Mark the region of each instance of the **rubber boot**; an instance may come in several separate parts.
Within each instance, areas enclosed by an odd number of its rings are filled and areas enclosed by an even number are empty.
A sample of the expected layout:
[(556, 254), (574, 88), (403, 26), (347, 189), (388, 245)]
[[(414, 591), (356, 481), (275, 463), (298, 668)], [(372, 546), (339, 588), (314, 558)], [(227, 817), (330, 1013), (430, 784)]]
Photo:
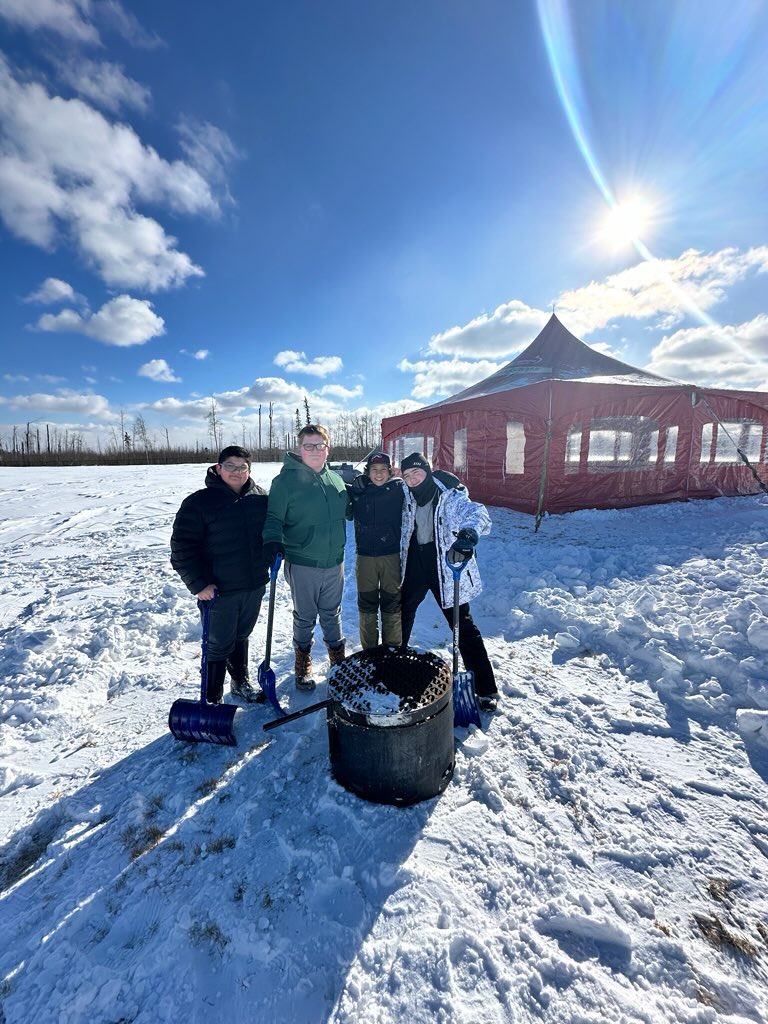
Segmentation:
[(345, 641), (343, 641), (335, 647), (328, 646), (328, 651), (330, 667), (331, 669), (343, 663), (345, 659)]
[(312, 678), (312, 666), (311, 649), (305, 651), (297, 647), (295, 649), (295, 663), (294, 667), (295, 675), (295, 684), (298, 689), (307, 691), (315, 689), (316, 685), (316, 681)]
[(206, 699), (208, 703), (217, 704), (221, 704), (223, 700), (223, 691), (226, 672), (226, 662), (222, 661), (209, 661), (207, 664), (206, 687)]
[(230, 691), (233, 695), (251, 703), (262, 703), (265, 699), (263, 692), (254, 688), (250, 682), (248, 665), (249, 641), (247, 637), (243, 640), (237, 641), (236, 646), (227, 658), (227, 666), (231, 679)]

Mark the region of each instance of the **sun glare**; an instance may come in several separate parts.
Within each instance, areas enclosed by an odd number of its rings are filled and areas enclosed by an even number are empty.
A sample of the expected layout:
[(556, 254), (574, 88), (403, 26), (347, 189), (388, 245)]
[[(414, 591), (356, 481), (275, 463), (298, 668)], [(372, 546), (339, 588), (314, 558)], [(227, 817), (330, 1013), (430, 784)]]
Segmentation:
[(640, 197), (633, 197), (625, 201), (618, 202), (608, 211), (599, 233), (600, 239), (615, 247), (631, 244), (642, 240), (648, 231), (652, 215), (649, 203)]

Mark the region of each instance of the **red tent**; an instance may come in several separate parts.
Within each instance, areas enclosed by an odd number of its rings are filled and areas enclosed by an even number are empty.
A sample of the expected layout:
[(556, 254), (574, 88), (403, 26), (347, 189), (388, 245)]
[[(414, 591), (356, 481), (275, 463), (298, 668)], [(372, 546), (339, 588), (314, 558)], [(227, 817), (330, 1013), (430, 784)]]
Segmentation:
[(437, 404), (382, 420), (383, 444), (396, 464), (412, 451), (422, 451), (435, 467), (456, 472), (478, 501), (534, 514), (566, 512), (581, 508), (614, 508), (696, 498), (755, 493), (761, 486), (737, 448), (761, 476), (765, 476), (768, 393), (699, 388), (653, 375), (595, 351), (571, 334), (553, 314), (539, 335), (518, 357), (488, 378)]

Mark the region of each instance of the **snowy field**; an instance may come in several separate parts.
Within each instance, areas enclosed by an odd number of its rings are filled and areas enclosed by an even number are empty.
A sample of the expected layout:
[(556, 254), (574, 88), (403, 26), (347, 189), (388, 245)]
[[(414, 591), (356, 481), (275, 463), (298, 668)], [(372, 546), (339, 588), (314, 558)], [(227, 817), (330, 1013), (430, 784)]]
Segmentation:
[[(321, 713), (266, 734), (267, 708), (251, 706), (236, 713), (237, 748), (180, 744), (166, 730), (171, 701), (198, 694), (199, 621), (194, 602), (168, 565), (170, 528), (181, 498), (203, 484), (204, 466), (155, 467), (0, 470), (0, 1021), (4, 1024), (203, 1024), (358, 1024), (539, 1022), (546, 1024), (764, 1022), (768, 1015), (768, 499), (764, 496), (547, 518), (536, 535), (531, 517), (492, 508), (493, 532), (477, 548), (487, 590), (473, 605), (497, 673), (503, 703), (482, 730), (457, 730), (455, 776), (442, 797), (405, 809), (365, 803), (338, 786), (329, 775), (327, 734)], [(319, 698), (292, 690), (289, 595), (279, 579), (273, 657), (280, 692), (292, 710)], [(436, 608), (424, 602), (411, 643), (449, 655), (449, 632)], [(357, 645), (351, 528), (343, 621), (351, 649)], [(252, 671), (263, 658), (266, 614), (253, 633)], [(255, 478), (267, 486), (279, 466), (256, 467)]]

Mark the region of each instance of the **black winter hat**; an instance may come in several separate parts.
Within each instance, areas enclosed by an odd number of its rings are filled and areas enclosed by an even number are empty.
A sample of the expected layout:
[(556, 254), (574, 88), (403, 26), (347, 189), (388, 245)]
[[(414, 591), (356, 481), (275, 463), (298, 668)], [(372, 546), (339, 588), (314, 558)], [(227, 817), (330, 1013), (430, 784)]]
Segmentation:
[(407, 456), (402, 460), (401, 467), (401, 473), (411, 469), (423, 469), (429, 476), (431, 473), (431, 468), (429, 462), (421, 453), (416, 452)]
[(391, 461), (389, 457), (385, 452), (378, 451), (371, 454), (367, 460), (366, 465), (366, 469), (369, 470), (372, 465), (379, 465), (381, 464), (386, 465), (387, 468), (391, 468)]

